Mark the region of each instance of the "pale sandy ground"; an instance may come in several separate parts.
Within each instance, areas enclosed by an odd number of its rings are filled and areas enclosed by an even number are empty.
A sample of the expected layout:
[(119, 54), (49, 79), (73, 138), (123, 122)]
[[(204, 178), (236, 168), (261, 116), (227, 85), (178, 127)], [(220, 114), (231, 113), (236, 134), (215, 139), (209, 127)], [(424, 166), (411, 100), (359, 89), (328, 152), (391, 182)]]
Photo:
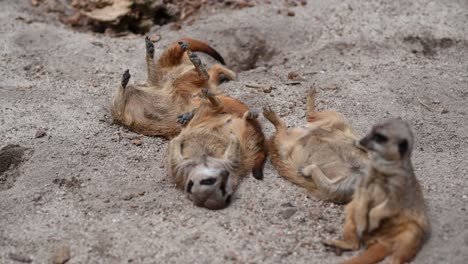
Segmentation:
[[(164, 161), (167, 141), (159, 138), (142, 137), (143, 145), (134, 147), (126, 137), (116, 143), (110, 138), (117, 133), (134, 136), (131, 132), (106, 122), (107, 106), (123, 71), (129, 68), (138, 82), (144, 79), (144, 43), (142, 35), (117, 38), (76, 32), (58, 23), (33, 14), (26, 1), (5, 1), (0, 1), (0, 71), (2, 78), (0, 86), (0, 145), (17, 144), (32, 149), (31, 157), (20, 165), (18, 170), (6, 172), (9, 177), (18, 176), (10, 189), (3, 183), (0, 189), (0, 263), (14, 263), (8, 254), (16, 253), (29, 258), (35, 263), (50, 263), (54, 248), (60, 245), (70, 246), (72, 263), (336, 263), (357, 253), (345, 253), (341, 258), (328, 251), (319, 243), (322, 239), (340, 236), (343, 219), (343, 207), (316, 200), (306, 191), (282, 179), (268, 161), (264, 181), (257, 181), (250, 177), (244, 181), (230, 207), (220, 211), (211, 211), (193, 206), (171, 183), (165, 172)], [(156, 46), (158, 54), (171, 42), (182, 36), (190, 36), (208, 41), (224, 55), (228, 64), (237, 69), (254, 68), (240, 73), (239, 81), (223, 84), (221, 89), (227, 94), (236, 96), (256, 110), (270, 103), (292, 126), (303, 122), (305, 93), (311, 85), (319, 87), (320, 107), (342, 111), (362, 135), (375, 123), (389, 117), (400, 116), (410, 122), (416, 135), (413, 163), (427, 200), (434, 234), (413, 263), (466, 263), (468, 256), (467, 170), (468, 148), (468, 1), (345, 1), (310, 1), (305, 8), (294, 8), (295, 16), (278, 15), (276, 11), (281, 5), (266, 5), (238, 11), (228, 11), (201, 19), (177, 32), (164, 27), (158, 32), (163, 38)], [(291, 70), (299, 73), (308, 80), (297, 86), (284, 85)], [(244, 86), (249, 83), (272, 84), (275, 88), (270, 95)], [(47, 136), (34, 138), (37, 127), (45, 127)], [(271, 135), (273, 127), (262, 118), (266, 134)], [(40, 20), (28, 25), (17, 17)], [(146, 194), (129, 199), (129, 195), (141, 192)]]

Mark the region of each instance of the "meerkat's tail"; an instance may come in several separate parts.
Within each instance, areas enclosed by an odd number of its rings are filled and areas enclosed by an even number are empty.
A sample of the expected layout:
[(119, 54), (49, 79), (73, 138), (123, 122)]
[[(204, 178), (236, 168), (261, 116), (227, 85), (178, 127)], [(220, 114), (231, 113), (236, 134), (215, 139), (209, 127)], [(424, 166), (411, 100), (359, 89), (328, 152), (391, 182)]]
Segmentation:
[(179, 40), (187, 43), (191, 51), (196, 52), (202, 52), (207, 54), (218, 61), (222, 64), (225, 65), (225, 61), (223, 57), (213, 48), (207, 44), (198, 40), (193, 39), (189, 38), (184, 38), (180, 40)]

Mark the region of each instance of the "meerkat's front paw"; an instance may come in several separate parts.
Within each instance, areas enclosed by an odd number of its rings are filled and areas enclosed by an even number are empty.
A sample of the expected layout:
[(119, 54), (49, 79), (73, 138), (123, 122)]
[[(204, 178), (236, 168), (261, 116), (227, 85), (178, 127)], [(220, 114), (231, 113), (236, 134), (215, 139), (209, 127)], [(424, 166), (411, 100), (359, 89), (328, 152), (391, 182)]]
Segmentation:
[(257, 119), (259, 115), (258, 111), (254, 110), (251, 110), (247, 111), (245, 115), (246, 119)]
[(154, 55), (154, 45), (150, 38), (148, 37), (150, 36), (146, 36), (145, 39), (146, 48), (146, 52), (150, 55)]
[(179, 45), (184, 51), (189, 49), (189, 45), (185, 42), (183, 41), (179, 41), (178, 43)]
[(191, 111), (183, 113), (177, 117), (177, 122), (183, 125), (185, 125), (189, 123), (192, 119), (194, 115), (194, 110)]
[(128, 69), (123, 73), (122, 77), (121, 82), (122, 87), (125, 88), (126, 88), (131, 77), (131, 76)]

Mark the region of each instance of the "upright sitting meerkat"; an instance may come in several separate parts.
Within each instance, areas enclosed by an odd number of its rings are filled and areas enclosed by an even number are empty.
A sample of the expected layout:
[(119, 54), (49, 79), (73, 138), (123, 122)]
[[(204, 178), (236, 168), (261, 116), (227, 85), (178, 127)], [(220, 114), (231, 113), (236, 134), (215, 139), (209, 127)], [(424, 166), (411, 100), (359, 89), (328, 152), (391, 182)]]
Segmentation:
[(225, 96), (216, 96), (206, 88), (202, 92), (207, 99), (195, 110), (184, 114), (177, 120), (186, 125), (179, 135), (171, 140), (169, 147), (168, 163), (170, 172), (179, 188), (184, 190), (188, 197), (195, 205), (212, 209), (221, 209), (227, 207), (242, 178), (251, 172), (255, 178), (262, 179), (266, 153), (264, 149), (264, 137), (260, 124), (256, 119), (258, 115), (238, 100)]
[(407, 263), (413, 259), (427, 237), (430, 229), (421, 188), (414, 174), (410, 157), (413, 147), (413, 136), (408, 124), (400, 119), (393, 119), (381, 124), (374, 126), (371, 132), (358, 143), (370, 151), (371, 155), (371, 162), (369, 170), (366, 176), (360, 180), (353, 199), (346, 207), (346, 218), (344, 226), (343, 240), (333, 240), (325, 241), (324, 244), (335, 247), (341, 250), (358, 250), (361, 244), (365, 245), (367, 249), (360, 255), (343, 263), (369, 264), (379, 262), (389, 255), (391, 264)]
[(115, 122), (127, 127), (135, 132), (146, 135), (173, 137), (180, 133), (181, 127), (176, 121), (177, 116), (198, 106), (198, 100), (193, 96), (200, 92), (202, 88), (207, 88), (215, 92), (218, 84), (223, 80), (231, 80), (236, 78), (236, 74), (220, 64), (215, 64), (212, 68), (207, 70), (194, 52), (199, 51), (206, 53), (224, 64), (224, 60), (218, 52), (208, 45), (198, 40), (186, 38), (174, 43), (162, 53), (156, 64), (154, 60), (154, 45), (147, 36), (146, 42), (147, 80), (144, 84), (129, 85), (130, 74), (128, 70), (124, 72), (119, 88), (113, 98), (111, 106), (111, 113)]
[(292, 129), (288, 131), (286, 123), (282, 120), (269, 108), (265, 108), (263, 114), (276, 127), (276, 132), (267, 144), (271, 161), (281, 176), (294, 183), (307, 189), (319, 198), (337, 203), (345, 203), (350, 201), (358, 180), (364, 176), (369, 159), (368, 153), (354, 144), (358, 137), (341, 113), (327, 111), (315, 112), (316, 89), (310, 89), (307, 98), (307, 124)]

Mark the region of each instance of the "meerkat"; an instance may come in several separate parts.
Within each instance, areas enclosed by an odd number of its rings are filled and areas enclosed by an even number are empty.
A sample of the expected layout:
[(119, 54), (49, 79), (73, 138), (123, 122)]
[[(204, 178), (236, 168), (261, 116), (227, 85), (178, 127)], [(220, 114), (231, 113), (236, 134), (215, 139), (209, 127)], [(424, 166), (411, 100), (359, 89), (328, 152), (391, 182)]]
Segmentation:
[(236, 80), (236, 74), (221, 64), (215, 64), (211, 69), (206, 69), (198, 56), (193, 52), (198, 51), (206, 53), (224, 64), (224, 60), (218, 52), (208, 45), (200, 41), (188, 38), (183, 39), (170, 45), (162, 54), (156, 63), (154, 59), (154, 44), (146, 37), (147, 80), (144, 84), (130, 85), (129, 81), (131, 76), (128, 69), (124, 73), (119, 86), (111, 104), (111, 113), (115, 123), (120, 124), (139, 134), (154, 136), (174, 137), (180, 132), (181, 127), (176, 121), (177, 116), (198, 106), (199, 102), (195, 95), (199, 93), (202, 88), (207, 88), (216, 93), (218, 84), (225, 80)]
[(329, 111), (315, 111), (316, 89), (311, 89), (308, 94), (306, 103), (307, 111), (306, 115), (307, 124), (288, 130), (286, 123), (280, 118), (268, 107), (264, 108), (263, 115), (275, 126), (276, 132), (269, 140), (267, 145), (270, 158), (273, 164), (281, 176), (292, 182), (309, 190), (318, 198), (338, 203), (345, 203), (350, 201), (356, 185), (360, 178), (364, 176), (369, 160), (367, 151), (357, 147), (354, 142), (359, 138), (341, 113)]
[(360, 145), (370, 151), (371, 157), (370, 167), (365, 177), (360, 180), (353, 199), (346, 207), (346, 218), (344, 226), (343, 240), (332, 240), (324, 241), (325, 245), (335, 247), (340, 250), (358, 250), (361, 243), (366, 246), (366, 250), (360, 255), (343, 263), (369, 264), (381, 261), (387, 256), (391, 256), (389, 263), (396, 264), (409, 262), (414, 258), (428, 236), (430, 231), (422, 190), (414, 174), (411, 159), (411, 154), (413, 147), (413, 135), (408, 124), (400, 119), (392, 119), (384, 123), (374, 126), (369, 134), (359, 141)]
[(260, 124), (257, 119), (258, 113), (249, 109), (246, 105), (235, 99), (221, 95), (217, 96), (208, 89), (203, 89), (202, 93), (207, 99), (197, 108), (180, 116), (177, 120), (185, 126), (179, 135), (171, 140), (168, 150), (169, 173), (173, 178), (177, 187), (183, 190), (191, 201), (197, 206), (215, 210), (227, 207), (231, 203), (232, 197), (242, 179), (251, 172), (256, 179), (263, 179), (263, 169), (266, 158), (266, 152), (264, 148), (264, 136)]

